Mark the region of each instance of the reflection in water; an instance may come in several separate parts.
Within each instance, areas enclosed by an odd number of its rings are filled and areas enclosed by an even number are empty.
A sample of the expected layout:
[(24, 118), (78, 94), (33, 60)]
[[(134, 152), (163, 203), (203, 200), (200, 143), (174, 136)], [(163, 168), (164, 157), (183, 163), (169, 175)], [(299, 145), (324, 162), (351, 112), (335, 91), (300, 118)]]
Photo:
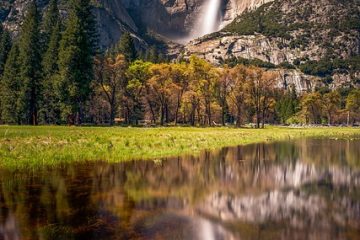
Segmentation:
[(204, 152), (198, 157), (182, 157), (164, 160), (160, 162), (141, 161), (118, 164), (94, 163), (67, 166), (62, 168), (28, 172), (12, 172), (4, 170), (0, 171), (0, 239), (211, 239), (359, 239), (360, 224), (360, 140), (347, 141), (343, 140), (323, 140), (306, 139), (293, 142), (282, 142), (221, 149), (213, 152)]

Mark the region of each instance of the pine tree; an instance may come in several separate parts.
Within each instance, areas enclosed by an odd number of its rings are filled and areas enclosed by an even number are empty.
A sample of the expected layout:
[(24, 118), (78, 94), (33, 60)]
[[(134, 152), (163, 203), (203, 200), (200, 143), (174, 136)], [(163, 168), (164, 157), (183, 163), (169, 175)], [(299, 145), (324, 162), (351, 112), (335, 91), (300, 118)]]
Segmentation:
[(30, 4), (24, 23), (21, 30), (19, 42), (19, 54), (20, 74), (21, 86), (19, 98), (22, 115), (22, 122), (35, 125), (38, 123), (38, 109), (40, 84), (41, 75), (40, 71), (41, 67), (40, 43), (39, 22), (39, 13), (36, 4), (33, 0)]
[(40, 111), (40, 121), (50, 124), (59, 123), (60, 115), (59, 105), (58, 102), (59, 102), (55, 92), (55, 83), (59, 76), (58, 75), (59, 70), (58, 65), (59, 44), (61, 37), (61, 20), (59, 16), (59, 11), (57, 5), (57, 0), (51, 0), (50, 4), (45, 16), (43, 23), (43, 27), (44, 31), (43, 36), (43, 41), (45, 45), (45, 52), (43, 56), (42, 65), (42, 76), (43, 80), (42, 95), (42, 99)]
[(10, 124), (20, 124), (19, 109), (19, 104), (20, 82), (20, 78), (19, 71), (20, 69), (18, 55), (19, 57), (19, 50), (17, 44), (13, 44), (4, 68), (4, 73), (1, 79), (1, 90), (0, 94), (1, 104), (1, 118), (3, 122)]
[(58, 6), (58, 1), (56, 0), (50, 0), (48, 7), (44, 15), (44, 18), (42, 24), (42, 43), (45, 48), (45, 52), (48, 47), (49, 47), (49, 43), (51, 39), (51, 36), (53, 32), (57, 26), (60, 22), (60, 18)]
[(7, 30), (3, 30), (2, 33), (1, 35), (0, 33), (0, 77), (2, 76), (4, 69), (5, 64), (9, 53), (11, 49), (12, 42), (11, 39), (10, 34)]
[(147, 49), (147, 61), (154, 63), (158, 63), (158, 52), (156, 47), (155, 46), (151, 46), (151, 47)]
[(60, 95), (62, 116), (64, 120), (72, 124), (74, 123), (81, 124), (83, 105), (88, 98), (91, 92), (91, 82), (93, 79), (93, 64), (97, 41), (95, 20), (91, 12), (90, 0), (71, 0), (70, 3), (69, 16), (66, 23), (65, 30), (62, 36), (59, 53), (59, 70), (60, 76), (57, 88), (58, 95)]
[(120, 53), (124, 55), (127, 61), (128, 62), (130, 63), (136, 60), (138, 56), (137, 57), (137, 52), (135, 47), (134, 42), (130, 34), (131, 33), (125, 32), (121, 37), (118, 46), (118, 53)]

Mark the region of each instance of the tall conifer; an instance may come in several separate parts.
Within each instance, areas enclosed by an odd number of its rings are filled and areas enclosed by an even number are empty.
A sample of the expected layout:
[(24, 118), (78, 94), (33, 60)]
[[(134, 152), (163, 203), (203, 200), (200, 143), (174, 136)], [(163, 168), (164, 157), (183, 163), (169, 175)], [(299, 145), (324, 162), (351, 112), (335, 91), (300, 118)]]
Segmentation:
[(121, 37), (119, 42), (118, 45), (118, 52), (124, 55), (126, 59), (128, 62), (132, 62), (136, 60), (137, 58), (137, 52), (132, 38), (130, 34), (131, 33), (125, 32)]
[(5, 64), (9, 53), (11, 49), (11, 45), (12, 43), (11, 39), (10, 34), (7, 30), (3, 30), (2, 33), (1, 35), (0, 33), (0, 77), (2, 76), (4, 69)]
[(58, 65), (59, 43), (61, 38), (61, 21), (57, 4), (57, 0), (51, 0), (47, 11), (44, 18), (43, 25), (43, 41), (45, 45), (45, 51), (43, 56), (42, 65), (42, 76), (43, 80), (42, 95), (40, 114), (41, 121), (50, 124), (59, 123), (60, 115), (59, 104), (58, 98), (55, 91), (55, 85), (58, 78), (59, 78), (58, 73), (59, 70)]
[(60, 77), (58, 87), (58, 92), (61, 99), (61, 103), (62, 117), (69, 123), (73, 123), (80, 124), (82, 119), (82, 112), (85, 101), (87, 101), (91, 91), (91, 82), (93, 79), (93, 64), (97, 40), (95, 19), (91, 12), (90, 0), (71, 0), (70, 2), (69, 16), (67, 20), (60, 44), (59, 59), (59, 63)]
[(21, 30), (19, 42), (19, 53), (20, 75), (21, 85), (19, 98), (22, 116), (22, 122), (28, 124), (37, 125), (38, 121), (38, 109), (40, 84), (41, 75), (40, 71), (41, 67), (40, 42), (39, 23), (39, 13), (35, 1), (32, 1), (29, 7)]
[(20, 68), (19, 63), (19, 51), (18, 47), (16, 43), (14, 43), (11, 49), (4, 68), (4, 73), (1, 79), (1, 89), (0, 93), (1, 105), (1, 118), (2, 122), (10, 124), (20, 124), (19, 107), (19, 102), (20, 84), (21, 86), (20, 80), (20, 76), (19, 72)]

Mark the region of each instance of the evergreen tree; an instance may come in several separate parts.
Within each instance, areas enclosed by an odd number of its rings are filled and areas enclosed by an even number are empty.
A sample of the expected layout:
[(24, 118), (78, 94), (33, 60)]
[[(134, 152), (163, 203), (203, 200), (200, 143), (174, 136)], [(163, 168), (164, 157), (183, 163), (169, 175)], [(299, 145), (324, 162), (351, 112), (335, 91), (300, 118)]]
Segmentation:
[(277, 104), (277, 111), (279, 115), (280, 119), (283, 124), (285, 124), (289, 118), (293, 117), (298, 111), (299, 105), (299, 101), (297, 95), (295, 86), (294, 85), (284, 93), (278, 101)]
[(45, 13), (43, 22), (42, 23), (42, 28), (43, 32), (42, 37), (43, 46), (45, 47), (45, 52), (48, 47), (49, 47), (49, 43), (51, 39), (51, 34), (52, 36), (53, 32), (59, 24), (60, 22), (60, 18), (57, 0), (50, 0), (48, 7)]
[(124, 55), (128, 63), (135, 61), (137, 58), (137, 52), (135, 47), (134, 42), (130, 34), (131, 33), (125, 32), (121, 37), (118, 46), (118, 52)]
[(12, 42), (11, 39), (10, 34), (7, 30), (3, 30), (2, 34), (0, 34), (0, 77), (2, 76), (4, 69), (5, 64), (9, 53), (11, 49)]
[(159, 59), (158, 58), (158, 52), (156, 47), (155, 46), (151, 46), (151, 47), (147, 49), (147, 61), (154, 63), (157, 63)]
[(4, 68), (4, 73), (1, 79), (1, 89), (0, 93), (1, 105), (1, 118), (3, 122), (10, 124), (20, 124), (19, 109), (19, 104), (20, 82), (20, 75), (19, 73), (20, 69), (18, 55), (19, 57), (19, 50), (17, 44), (13, 44)]
[(91, 12), (90, 0), (71, 0), (70, 3), (69, 16), (67, 20), (60, 44), (59, 57), (59, 69), (60, 77), (57, 86), (57, 92), (60, 98), (62, 115), (63, 119), (72, 124), (76, 123), (81, 124), (83, 105), (88, 98), (91, 92), (91, 82), (93, 79), (93, 64), (97, 41), (95, 19)]
[(22, 122), (35, 125), (38, 123), (38, 110), (39, 96), (41, 73), (40, 74), (41, 64), (40, 46), (39, 15), (35, 1), (31, 1), (30, 5), (21, 30), (19, 42), (19, 54), (20, 74), (21, 86), (19, 98), (22, 115)]
[(61, 21), (59, 15), (57, 4), (57, 0), (51, 0), (51, 1), (43, 22), (44, 34), (45, 52), (43, 56), (42, 64), (43, 78), (42, 99), (40, 113), (40, 120), (46, 123), (50, 124), (59, 123), (60, 116), (59, 101), (56, 95), (55, 90), (55, 81), (59, 78), (58, 73), (58, 64), (59, 44), (61, 37)]

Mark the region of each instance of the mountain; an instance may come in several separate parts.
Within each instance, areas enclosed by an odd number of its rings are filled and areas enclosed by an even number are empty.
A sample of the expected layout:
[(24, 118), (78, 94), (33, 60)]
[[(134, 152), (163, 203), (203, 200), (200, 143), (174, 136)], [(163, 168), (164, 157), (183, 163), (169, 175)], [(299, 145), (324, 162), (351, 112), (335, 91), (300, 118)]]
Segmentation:
[(360, 0), (277, 0), (266, 3), (255, 9), (248, 9), (220, 31), (193, 41), (185, 46), (185, 55), (189, 56), (193, 54), (200, 56), (216, 64), (227, 62), (256, 62), (272, 68), (278, 67), (285, 72), (284, 79), (289, 78), (291, 83), (301, 80), (297, 85), (306, 86), (305, 82), (312, 76), (316, 76), (323, 84), (329, 84), (335, 87), (345, 84), (360, 84)]

